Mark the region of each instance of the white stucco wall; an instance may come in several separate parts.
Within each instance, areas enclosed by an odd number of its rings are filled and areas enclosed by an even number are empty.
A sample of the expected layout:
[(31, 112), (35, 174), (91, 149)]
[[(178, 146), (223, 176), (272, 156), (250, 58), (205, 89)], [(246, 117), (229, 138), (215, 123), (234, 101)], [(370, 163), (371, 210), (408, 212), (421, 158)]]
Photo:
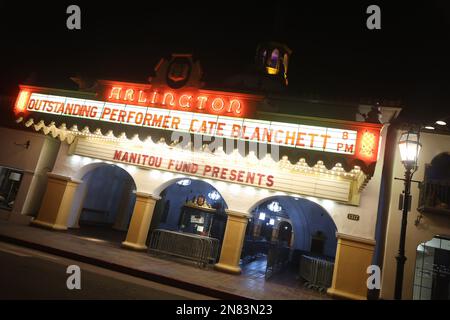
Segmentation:
[[(60, 143), (59, 141), (50, 137), (34, 132), (30, 132), (0, 127), (0, 144), (2, 152), (0, 152), (0, 166), (7, 167), (20, 170), (24, 172), (19, 190), (15, 200), (12, 212), (1, 210), (4, 215), (14, 214), (31, 215), (37, 214), (46, 184), (47, 178), (46, 173), (52, 170), (53, 166)], [(25, 148), (23, 144), (30, 140), (29, 148)]]

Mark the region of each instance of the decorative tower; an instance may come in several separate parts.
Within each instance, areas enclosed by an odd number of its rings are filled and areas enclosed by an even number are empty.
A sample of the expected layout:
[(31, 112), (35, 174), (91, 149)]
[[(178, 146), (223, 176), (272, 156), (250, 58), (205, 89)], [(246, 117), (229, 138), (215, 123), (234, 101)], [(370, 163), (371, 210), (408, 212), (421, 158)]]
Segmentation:
[(288, 86), (288, 65), (292, 50), (288, 48), (285, 44), (274, 42), (268, 42), (258, 45), (256, 53), (256, 65), (259, 71), (266, 75), (271, 77), (280, 79), (284, 85)]

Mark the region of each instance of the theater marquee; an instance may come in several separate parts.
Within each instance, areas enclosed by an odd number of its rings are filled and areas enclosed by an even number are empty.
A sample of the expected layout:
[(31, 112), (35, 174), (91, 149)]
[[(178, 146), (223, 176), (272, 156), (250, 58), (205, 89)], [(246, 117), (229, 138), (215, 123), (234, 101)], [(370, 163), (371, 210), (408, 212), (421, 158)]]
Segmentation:
[(307, 173), (294, 169), (287, 169), (277, 162), (266, 163), (246, 157), (234, 157), (229, 155), (199, 151), (194, 152), (164, 145), (134, 145), (128, 142), (99, 141), (95, 139), (79, 138), (70, 147), (70, 154), (130, 165), (142, 168), (171, 172), (177, 174), (193, 176), (266, 189), (325, 198), (343, 202), (349, 202), (351, 197), (351, 185), (358, 182), (356, 178), (313, 173)]
[(221, 137), (323, 152), (337, 153), (360, 159), (368, 163), (376, 161), (378, 152), (379, 138), (379, 129), (359, 127), (341, 128), (270, 121), (243, 117), (249, 114), (249, 106), (244, 95), (202, 90), (193, 90), (176, 92), (153, 89), (149, 86), (133, 87), (117, 84), (106, 87), (100, 95), (105, 101), (78, 98), (32, 91), (24, 89), (20, 93), (16, 102), (16, 113), (41, 113), (69, 117), (134, 126)]

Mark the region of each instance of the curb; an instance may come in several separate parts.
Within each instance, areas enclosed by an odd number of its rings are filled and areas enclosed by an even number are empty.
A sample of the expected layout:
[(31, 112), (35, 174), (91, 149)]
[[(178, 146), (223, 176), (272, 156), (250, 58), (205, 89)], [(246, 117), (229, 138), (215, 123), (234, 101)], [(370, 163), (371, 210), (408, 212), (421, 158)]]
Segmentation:
[(180, 280), (135, 269), (96, 258), (84, 256), (79, 254), (51, 247), (7, 236), (0, 234), (0, 240), (5, 242), (22, 246), (74, 260), (111, 270), (130, 275), (136, 277), (156, 282), (178, 288), (209, 296), (214, 298), (226, 300), (252, 300), (250, 298), (210, 288), (194, 284)]

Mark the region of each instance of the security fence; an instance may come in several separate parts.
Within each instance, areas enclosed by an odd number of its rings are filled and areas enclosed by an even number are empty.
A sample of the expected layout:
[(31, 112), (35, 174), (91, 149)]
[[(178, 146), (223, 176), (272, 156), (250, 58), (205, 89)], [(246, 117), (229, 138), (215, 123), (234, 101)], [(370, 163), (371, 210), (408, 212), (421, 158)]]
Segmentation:
[(332, 276), (333, 276), (334, 262), (328, 260), (324, 258), (302, 255), (300, 258), (300, 277), (306, 281), (305, 285), (310, 288), (316, 289), (320, 291), (324, 291), (331, 286)]
[(159, 229), (155, 229), (152, 233), (150, 238), (149, 249), (150, 252), (158, 254), (165, 254), (195, 261), (199, 266), (204, 267), (209, 264), (214, 264), (217, 260), (219, 249), (219, 241), (218, 239), (192, 234)]

